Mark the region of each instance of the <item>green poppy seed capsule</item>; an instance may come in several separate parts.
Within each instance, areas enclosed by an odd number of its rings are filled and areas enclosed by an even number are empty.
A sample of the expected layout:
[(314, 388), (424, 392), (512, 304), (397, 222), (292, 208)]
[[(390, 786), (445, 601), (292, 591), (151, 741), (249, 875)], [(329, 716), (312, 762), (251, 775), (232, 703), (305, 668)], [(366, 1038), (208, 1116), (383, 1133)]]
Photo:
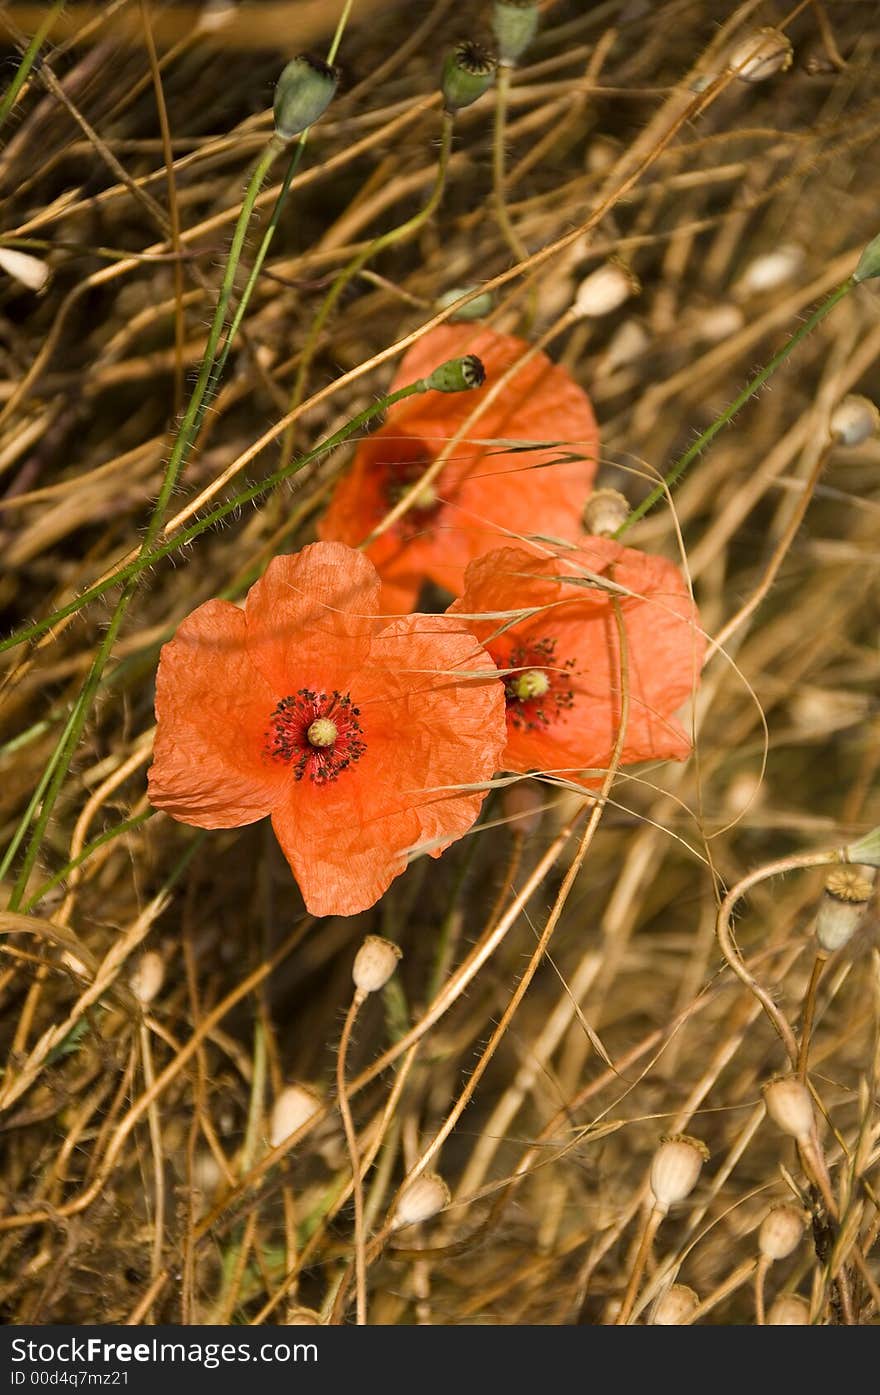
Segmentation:
[(475, 355), (471, 354), (445, 362), (439, 366), (424, 380), (426, 388), (449, 393), (477, 389), (485, 382), (486, 374), (482, 361)]
[[(465, 321), (482, 318), (490, 313), (494, 306), (494, 298), (491, 292), (484, 292), (455, 312), (451, 319)], [(440, 296), (435, 303), (437, 309), (444, 309), (453, 304), (466, 294), (475, 289), (475, 287), (456, 287)]]
[(864, 249), (852, 279), (857, 283), (880, 276), (880, 233)]
[(856, 842), (848, 846), (845, 851), (847, 862), (875, 867), (880, 867), (880, 827), (877, 827)]
[(500, 63), (509, 66), (515, 64), (534, 39), (540, 19), (540, 0), (496, 0), (493, 11), (492, 22)]
[(339, 69), (310, 54), (304, 53), (291, 60), (282, 71), (275, 88), (274, 113), (276, 134), (287, 142), (316, 122), (323, 114), (334, 97), (339, 82)]
[(464, 41), (448, 54), (442, 71), (441, 88), (447, 112), (454, 113), (476, 101), (490, 86), (494, 78), (497, 65), (495, 57), (480, 45), (469, 41)]

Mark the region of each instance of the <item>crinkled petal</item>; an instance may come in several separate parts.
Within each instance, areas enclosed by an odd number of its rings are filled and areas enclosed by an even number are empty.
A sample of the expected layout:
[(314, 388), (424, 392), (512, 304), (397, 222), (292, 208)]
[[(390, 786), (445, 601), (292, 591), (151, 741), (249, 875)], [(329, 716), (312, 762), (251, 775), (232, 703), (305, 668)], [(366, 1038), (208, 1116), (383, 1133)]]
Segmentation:
[(284, 802), (273, 813), (273, 826), (312, 914), (353, 914), (373, 904), (404, 869), (411, 850), (424, 843), (435, 856), (471, 826), (485, 797), (486, 788), (458, 788), (485, 785), (498, 767), (506, 738), (503, 688), (491, 660), (461, 623), (446, 617), (413, 615), (392, 623), (375, 638), (368, 664), (352, 683), (352, 696), (358, 705), (366, 750), (358, 762), (329, 784), (320, 786), (303, 779), (288, 789)]
[[(533, 557), (521, 550), (504, 549), (478, 560), (468, 569), (465, 593), (450, 611), (469, 617), (483, 611), (486, 620), (466, 619), (502, 667), (510, 665), (512, 650), (551, 639), (555, 643), (554, 659), (561, 665), (573, 664), (565, 681), (572, 694), (572, 707), (552, 714), (549, 724), (518, 725), (511, 721), (504, 764), (513, 771), (541, 770), (576, 777), (581, 769), (607, 767), (617, 742), (623, 710), (620, 642), (612, 593), (595, 583), (585, 586), (572, 583), (605, 576), (624, 591), (616, 594), (627, 638), (627, 688), (629, 700), (621, 764), (652, 759), (684, 759), (691, 745), (675, 714), (696, 688), (705, 646), (696, 611), (683, 577), (671, 563), (602, 539), (587, 539), (577, 554), (565, 553), (554, 559)], [(498, 613), (519, 608), (538, 611), (511, 626)]]
[(247, 647), (245, 615), (236, 605), (220, 600), (211, 600), (199, 607), (182, 622), (174, 638), (161, 650), (156, 689), (157, 730), (153, 764), (149, 773), (149, 797), (153, 805), (181, 821), (205, 828), (237, 827), (266, 817), (288, 783), (288, 770), (269, 761), (265, 754), (265, 735), (278, 695), (252, 664)]
[(254, 665), (283, 697), (305, 688), (328, 692), (345, 689), (351, 674), (363, 666), (377, 626), (380, 580), (372, 563), (365, 556), (338, 542), (321, 542), (305, 547), (300, 553), (273, 558), (261, 579), (249, 591), (245, 609), (248, 651)]

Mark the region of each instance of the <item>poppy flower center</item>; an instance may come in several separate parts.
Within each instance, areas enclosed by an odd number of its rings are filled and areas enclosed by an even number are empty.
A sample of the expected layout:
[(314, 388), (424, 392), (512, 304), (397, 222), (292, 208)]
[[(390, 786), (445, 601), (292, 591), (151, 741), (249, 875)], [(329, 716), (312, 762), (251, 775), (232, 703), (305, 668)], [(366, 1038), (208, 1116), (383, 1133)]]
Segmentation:
[(283, 698), (272, 713), (266, 739), (267, 754), (272, 759), (293, 765), (296, 781), (307, 777), (315, 784), (324, 784), (337, 779), (340, 773), (359, 760), (366, 748), (359, 719), (359, 709), (353, 705), (350, 695), (335, 691), (331, 694), (317, 692), (304, 688), (293, 695)]
[(574, 698), (567, 671), (574, 668), (574, 659), (560, 663), (556, 657), (556, 640), (551, 637), (513, 648), (505, 666), (515, 670), (504, 679), (508, 718), (512, 726), (522, 730), (531, 730), (548, 727), (573, 705)]
[(417, 485), (417, 490), (405, 513), (393, 526), (399, 536), (409, 539), (417, 534), (424, 533), (432, 524), (442, 505), (434, 484), (419, 485), (420, 480), (430, 466), (433, 458), (423, 447), (414, 441), (397, 443), (398, 453), (394, 459), (376, 462), (385, 474), (383, 489), (385, 506), (389, 509), (395, 505)]

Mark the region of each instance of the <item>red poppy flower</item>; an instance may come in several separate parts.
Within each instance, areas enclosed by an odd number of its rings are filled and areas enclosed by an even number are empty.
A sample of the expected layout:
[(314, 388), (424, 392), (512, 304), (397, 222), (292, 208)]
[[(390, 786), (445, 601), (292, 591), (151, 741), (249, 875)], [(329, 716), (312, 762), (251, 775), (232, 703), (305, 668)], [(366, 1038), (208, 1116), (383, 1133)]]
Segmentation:
[(443, 616), (412, 615), (390, 623), (378, 615), (380, 580), (366, 557), (338, 543), (317, 543), (295, 555), (275, 558), (248, 594), (244, 608), (216, 599), (199, 606), (161, 651), (156, 694), (157, 733), (148, 789), (152, 803), (178, 820), (206, 828), (238, 827), (271, 814), (274, 829), (311, 913), (350, 915), (371, 905), (405, 867), (410, 850), (428, 842), (433, 856), (471, 827), (486, 791), (456, 788), (489, 780), (497, 768), (505, 738), (504, 695), (490, 659), (459, 620)]
[[(526, 538), (535, 533), (575, 541), (582, 535), (581, 513), (595, 473), (598, 454), (598, 431), (589, 398), (562, 369), (541, 352), (529, 360), (475, 423), (471, 437), (459, 443), (426, 496), (366, 549), (383, 579), (382, 606), (389, 613), (403, 613), (413, 608), (426, 578), (455, 593), (460, 592), (466, 564), (508, 539)], [(382, 427), (359, 446), (349, 473), (340, 480), (319, 529), (321, 537), (360, 545), (405, 491), (425, 472), (502, 374), (529, 349), (527, 342), (485, 327), (459, 324), (438, 326), (423, 337), (404, 355), (391, 390), (426, 376), (443, 361), (472, 352), (481, 359), (488, 375), (485, 388), (455, 395), (432, 391), (392, 406)], [(542, 448), (517, 449), (491, 442), (545, 442)]]
[[(581, 772), (607, 768), (617, 740), (621, 713), (621, 671), (619, 634), (609, 587), (602, 585), (602, 577), (615, 587), (627, 638), (629, 706), (621, 764), (653, 759), (685, 759), (691, 743), (673, 714), (694, 690), (705, 645), (696, 610), (682, 576), (671, 562), (629, 549), (609, 539), (585, 538), (578, 550), (544, 558), (513, 547), (496, 551), (469, 565), (463, 594), (449, 610), (462, 615), (505, 674), (508, 738), (502, 766), (514, 772), (541, 771), (592, 784)], [(504, 613), (522, 611), (523, 619), (504, 619)]]

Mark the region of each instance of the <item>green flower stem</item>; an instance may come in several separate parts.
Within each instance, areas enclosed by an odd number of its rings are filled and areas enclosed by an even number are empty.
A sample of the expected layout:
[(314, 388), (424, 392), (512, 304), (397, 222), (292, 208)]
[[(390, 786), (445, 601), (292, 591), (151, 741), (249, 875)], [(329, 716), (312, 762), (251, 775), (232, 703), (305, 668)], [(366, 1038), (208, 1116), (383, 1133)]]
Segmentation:
[(0, 127), (4, 123), (29, 75), (43, 42), (67, 0), (56, 0), (46, 17), (26, 48), (14, 78), (0, 101)]
[(850, 276), (827, 297), (761, 370), (750, 380), (738, 396), (710, 425), (679, 458), (665, 477), (631, 513), (613, 536), (619, 538), (646, 514), (665, 496), (695, 459), (707, 448), (719, 433), (772, 376), (792, 352), (851, 290), (858, 284), (854, 276)]
[[(411, 238), (433, 215), (440, 203), (446, 182), (454, 125), (454, 116), (444, 111), (438, 167), (432, 191), (425, 205), (404, 223), (376, 237), (364, 248), (339, 272), (312, 323), (302, 354), (288, 409), (295, 410), (303, 399), (308, 373), (323, 329), (346, 287), (371, 259), (387, 248)], [(284, 434), (281, 450), (282, 467), (289, 460), (293, 452), (295, 436), (295, 423), (291, 423)]]
[(497, 75), (494, 130), (493, 135), (493, 192), (496, 216), (500, 229), (509, 248), (518, 262), (528, 258), (528, 252), (513, 226), (507, 208), (505, 194), (505, 146), (507, 109), (511, 70), (508, 65), (500, 65)]
[(74, 614), (118, 585), (123, 584), (165, 557), (185, 546), (202, 533), (247, 503), (271, 491), (275, 486), (334, 449), (398, 401), (427, 390), (425, 380), (418, 380), (375, 402), (311, 451), (231, 498), (156, 548), (140, 555), (114, 575), (94, 584), (77, 598), (42, 620), (34, 623), (0, 642), (0, 653), (47, 632), (60, 621)]
[(94, 839), (82, 850), (76, 858), (72, 859), (45, 881), (22, 907), (22, 913), (27, 914), (56, 886), (82, 865), (101, 847), (130, 831), (140, 826), (155, 815), (159, 811), (149, 808), (112, 826)]

